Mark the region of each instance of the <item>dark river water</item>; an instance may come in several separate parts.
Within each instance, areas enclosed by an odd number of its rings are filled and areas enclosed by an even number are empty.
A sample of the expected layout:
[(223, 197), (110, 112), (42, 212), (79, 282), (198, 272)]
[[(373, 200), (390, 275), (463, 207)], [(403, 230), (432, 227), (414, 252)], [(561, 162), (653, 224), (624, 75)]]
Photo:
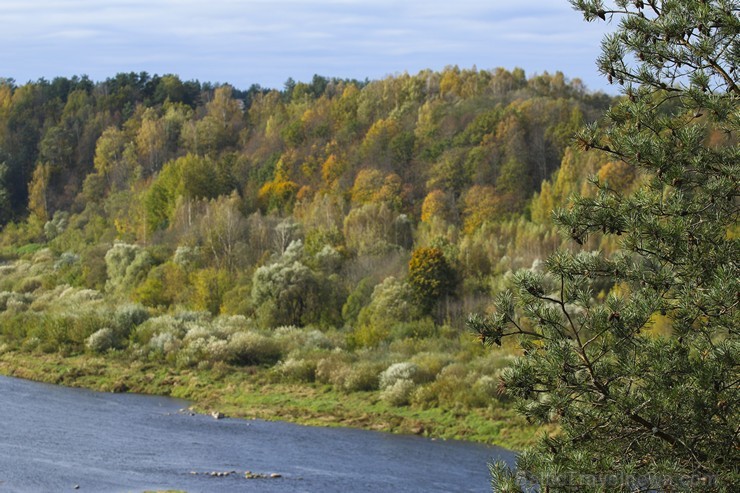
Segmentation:
[[(513, 454), (506, 450), (463, 442), (431, 440), (414, 436), (404, 436), (350, 429), (307, 427), (287, 423), (214, 418), (178, 412), (188, 404), (174, 399), (128, 394), (111, 394), (47, 385), (0, 376), (0, 492), (141, 492), (147, 490), (179, 489), (189, 492), (343, 492), (490, 492), (487, 464), (493, 459), (514, 460)], [(246, 470), (259, 475), (281, 474), (279, 478), (245, 479)], [(212, 477), (206, 473), (234, 471), (240, 473), (224, 477)]]

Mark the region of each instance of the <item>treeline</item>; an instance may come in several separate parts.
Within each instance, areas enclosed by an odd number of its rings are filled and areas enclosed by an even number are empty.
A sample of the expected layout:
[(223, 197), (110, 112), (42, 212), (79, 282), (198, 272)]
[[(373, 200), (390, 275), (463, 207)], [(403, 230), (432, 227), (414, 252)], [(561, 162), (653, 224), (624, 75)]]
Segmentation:
[[(187, 309), (246, 316), (266, 328), (286, 325), (341, 329), (354, 346), (375, 346), (400, 336), (434, 332), (442, 324), (460, 328), (468, 311), (483, 309), (512, 269), (531, 266), (564, 242), (550, 226), (550, 211), (582, 188), (589, 174), (626, 189), (635, 178), (626, 167), (577, 152), (570, 147), (572, 133), (584, 123), (597, 119), (612, 101), (607, 95), (587, 92), (578, 80), (568, 81), (560, 72), (527, 78), (522, 70), (463, 70), (451, 66), (441, 72), (426, 71), (364, 82), (314, 77), (310, 84), (289, 80), (281, 91), (252, 86), (248, 91), (179, 79), (172, 75), (124, 74), (96, 83), (84, 77), (15, 85), (10, 79), (0, 83), (0, 212), (6, 256), (17, 257), (19, 250), (47, 246), (58, 261), (53, 271), (40, 273), (30, 285), (40, 289), (60, 285), (96, 290), (115, 303), (134, 301), (159, 313)], [(7, 280), (0, 290), (13, 293), (18, 287)]]

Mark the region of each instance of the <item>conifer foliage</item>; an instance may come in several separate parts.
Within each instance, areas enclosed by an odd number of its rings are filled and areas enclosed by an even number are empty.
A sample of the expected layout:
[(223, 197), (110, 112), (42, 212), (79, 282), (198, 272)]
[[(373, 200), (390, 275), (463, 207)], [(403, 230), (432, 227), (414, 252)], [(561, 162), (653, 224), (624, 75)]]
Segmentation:
[[(524, 354), (504, 375), (502, 386), (519, 401), (520, 410), (531, 420), (559, 425), (559, 434), (544, 437), (537, 447), (519, 455), (516, 475), (501, 463), (491, 467), (495, 491), (523, 491), (536, 485), (542, 491), (739, 491), (740, 375), (738, 370), (740, 281), (738, 231), (738, 181), (740, 177), (738, 62), (740, 58), (740, 4), (733, 0), (571, 0), (587, 21), (607, 21), (619, 26), (604, 39), (598, 66), (611, 83), (622, 85), (624, 99), (609, 110), (602, 122), (585, 128), (576, 138), (583, 149), (602, 153), (633, 168), (640, 183), (630, 194), (594, 177), (595, 195), (574, 198), (570, 209), (556, 211), (553, 218), (578, 245), (591, 235), (619, 236), (621, 249), (612, 255), (583, 251), (561, 251), (548, 258), (546, 272), (524, 271), (514, 276), (513, 289), (500, 295), (492, 316), (472, 316), (469, 323), (485, 343), (499, 343), (507, 335), (519, 336)], [(668, 330), (655, 330), (658, 318)]]

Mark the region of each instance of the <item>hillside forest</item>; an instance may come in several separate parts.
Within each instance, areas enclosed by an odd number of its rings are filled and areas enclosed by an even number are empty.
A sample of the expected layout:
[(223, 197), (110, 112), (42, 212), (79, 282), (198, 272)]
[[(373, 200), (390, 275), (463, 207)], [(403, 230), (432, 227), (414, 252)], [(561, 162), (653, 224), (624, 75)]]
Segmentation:
[[(629, 165), (576, 149), (571, 137), (583, 124), (598, 120), (614, 100), (558, 73), (527, 77), (522, 70), (448, 69), (398, 75), (371, 82), (315, 77), (308, 83), (288, 80), (282, 90), (181, 81), (176, 75), (120, 74), (99, 83), (81, 76), (17, 84), (12, 80), (0, 80), (0, 355), (87, 356), (180, 372), (219, 370), (220, 374), (367, 396), (368, 401), (387, 408), (439, 409), (490, 416), (509, 406), (496, 378), (517, 351), (513, 345), (495, 353), (485, 350), (464, 324), (469, 313), (490, 311), (491, 301), (518, 269), (540, 270), (544, 259), (556, 249), (582, 248), (551, 225), (551, 210), (567, 207), (570, 195), (595, 193), (589, 178), (626, 193), (641, 179)], [(609, 252), (617, 248), (613, 239), (590, 236), (585, 248)], [(522, 445), (515, 437), (457, 432), (463, 436)], [(599, 296), (618, 288), (605, 283)]]

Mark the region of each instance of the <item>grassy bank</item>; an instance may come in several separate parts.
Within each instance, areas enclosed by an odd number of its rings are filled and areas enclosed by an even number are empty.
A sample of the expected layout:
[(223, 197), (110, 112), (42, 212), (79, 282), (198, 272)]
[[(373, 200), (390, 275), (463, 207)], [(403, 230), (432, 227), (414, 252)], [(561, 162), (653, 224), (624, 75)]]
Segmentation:
[(492, 405), (486, 408), (460, 410), (438, 407), (425, 409), (403, 406), (392, 406), (380, 399), (377, 391), (344, 393), (322, 384), (293, 384), (274, 382), (267, 369), (252, 367), (247, 368), (218, 365), (209, 369), (173, 369), (162, 364), (131, 361), (122, 357), (82, 355), (67, 357), (57, 354), (42, 354), (10, 351), (0, 355), (0, 374), (49, 383), (112, 392), (130, 392), (177, 397), (191, 401), (195, 410), (202, 412), (219, 411), (231, 417), (282, 420), (308, 425), (327, 426), (344, 426), (398, 433), (410, 433), (445, 439), (459, 439), (493, 444), (512, 449), (520, 449), (533, 441), (537, 431), (510, 408)]

